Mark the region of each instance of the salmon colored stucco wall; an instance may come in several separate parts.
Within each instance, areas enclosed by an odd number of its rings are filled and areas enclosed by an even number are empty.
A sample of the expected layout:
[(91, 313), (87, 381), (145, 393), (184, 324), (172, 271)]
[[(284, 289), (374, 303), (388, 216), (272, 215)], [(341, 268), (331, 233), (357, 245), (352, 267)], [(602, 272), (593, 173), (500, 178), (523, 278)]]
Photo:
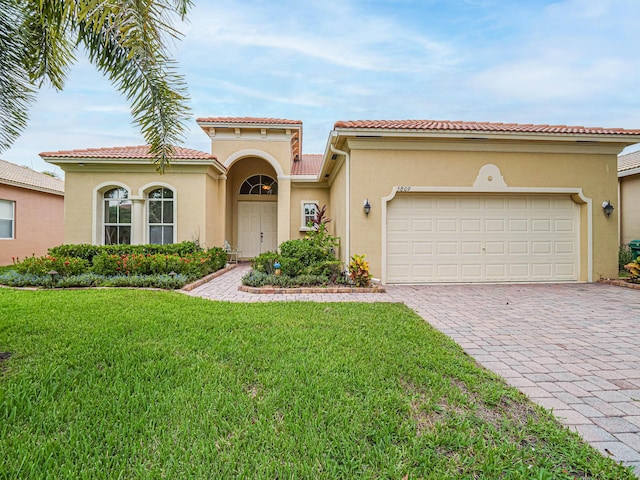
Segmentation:
[(48, 248), (62, 244), (64, 239), (64, 196), (42, 192), (24, 188), (0, 184), (0, 200), (15, 201), (14, 224), (14, 240), (0, 239), (0, 265), (8, 265), (13, 262), (12, 257), (22, 258), (33, 255), (40, 256), (47, 254)]
[(148, 241), (146, 223), (146, 193), (156, 186), (164, 186), (173, 189), (176, 213), (176, 242), (198, 240), (203, 247), (221, 246), (224, 228), (224, 216), (217, 213), (218, 176), (210, 166), (172, 165), (163, 176), (156, 172), (152, 166), (140, 165), (120, 166), (95, 166), (75, 167), (65, 166), (66, 176), (65, 229), (65, 243), (103, 243), (102, 221), (103, 209), (101, 200), (105, 190), (117, 186), (123, 186), (128, 189), (133, 200), (133, 223), (140, 226), (140, 237), (132, 239), (132, 243), (144, 243)]
[(620, 232), (620, 239), (622, 244), (626, 244), (633, 240), (640, 239), (640, 174), (631, 175), (619, 178), (620, 192), (620, 217), (621, 221)]
[[(584, 196), (593, 200), (592, 220), (593, 224), (593, 280), (617, 274), (617, 213), (608, 218), (603, 214), (601, 206), (603, 201), (617, 198), (617, 155), (613, 153), (605, 154), (592, 154), (572, 151), (567, 147), (553, 147), (549, 149), (563, 149), (562, 153), (519, 151), (518, 146), (495, 146), (497, 150), (512, 149), (517, 151), (444, 151), (441, 144), (434, 151), (423, 149), (429, 144), (422, 144), (421, 150), (404, 150), (397, 145), (386, 150), (383, 140), (372, 146), (370, 141), (351, 141), (351, 187), (350, 191), (351, 213), (351, 254), (366, 252), (374, 277), (381, 278), (383, 254), (382, 243), (382, 199), (392, 194), (392, 186), (449, 187), (472, 187), (482, 166), (492, 164), (498, 166), (508, 187), (537, 187), (542, 193), (549, 188), (582, 188)], [(581, 228), (580, 241), (580, 281), (588, 280), (588, 205), (580, 203)], [(362, 203), (367, 197), (371, 205), (371, 213), (367, 217), (362, 210)], [(536, 150), (533, 145), (519, 150)], [(457, 144), (453, 143), (445, 148), (455, 149)], [(490, 150), (491, 146), (483, 145), (484, 149)]]

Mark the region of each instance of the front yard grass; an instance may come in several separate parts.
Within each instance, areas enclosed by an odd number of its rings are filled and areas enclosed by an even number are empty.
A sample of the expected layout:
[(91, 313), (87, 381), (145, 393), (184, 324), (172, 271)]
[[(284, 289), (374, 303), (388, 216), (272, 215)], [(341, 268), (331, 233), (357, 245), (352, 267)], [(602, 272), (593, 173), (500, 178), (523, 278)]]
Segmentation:
[(402, 304), (302, 303), (239, 304), (215, 303), (170, 292), (124, 290), (26, 291), (0, 289), (0, 478), (510, 478), (562, 479), (567, 478), (633, 478), (631, 471), (604, 457), (492, 374), (478, 367), (456, 344), (435, 330)]

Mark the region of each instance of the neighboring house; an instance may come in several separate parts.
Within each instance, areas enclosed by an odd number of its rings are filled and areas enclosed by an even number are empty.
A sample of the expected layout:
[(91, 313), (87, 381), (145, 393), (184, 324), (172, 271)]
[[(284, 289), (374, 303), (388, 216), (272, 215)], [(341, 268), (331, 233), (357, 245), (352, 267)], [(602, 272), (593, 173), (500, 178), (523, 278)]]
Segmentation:
[(640, 150), (628, 154), (619, 156), (618, 159), (618, 171), (620, 216), (620, 240), (621, 244), (627, 244), (632, 240), (636, 240), (640, 239)]
[(12, 264), (13, 258), (22, 258), (33, 255), (40, 256), (46, 254), (49, 247), (62, 244), (64, 237), (64, 181), (0, 159), (0, 265)]
[[(384, 283), (588, 281), (617, 274), (617, 212), (607, 218), (602, 209), (603, 202), (617, 199), (617, 156), (626, 146), (640, 142), (640, 130), (442, 121), (374, 121), (336, 122), (322, 155), (302, 155), (302, 121), (262, 118), (201, 118), (196, 121), (212, 141), (212, 154), (180, 148), (164, 175), (157, 174), (145, 146), (42, 153), (41, 157), (66, 171), (67, 198), (65, 224), (65, 242), (114, 243), (172, 242), (196, 239), (206, 246), (222, 245), (226, 239), (249, 258), (276, 247), (285, 240), (303, 237), (317, 205), (327, 204), (331, 233), (340, 238), (339, 257), (346, 263), (353, 254), (367, 254), (373, 275)], [(370, 214), (362, 207), (368, 202)]]

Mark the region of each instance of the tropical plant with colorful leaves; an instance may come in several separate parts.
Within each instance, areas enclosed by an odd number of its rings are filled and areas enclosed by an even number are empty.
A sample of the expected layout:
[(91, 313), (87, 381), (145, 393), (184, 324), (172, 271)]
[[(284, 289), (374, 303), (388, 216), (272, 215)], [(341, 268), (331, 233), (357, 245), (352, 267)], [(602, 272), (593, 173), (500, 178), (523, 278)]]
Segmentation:
[(369, 264), (365, 259), (366, 254), (359, 255), (355, 254), (351, 258), (348, 269), (351, 280), (357, 287), (366, 287), (370, 285), (371, 279)]

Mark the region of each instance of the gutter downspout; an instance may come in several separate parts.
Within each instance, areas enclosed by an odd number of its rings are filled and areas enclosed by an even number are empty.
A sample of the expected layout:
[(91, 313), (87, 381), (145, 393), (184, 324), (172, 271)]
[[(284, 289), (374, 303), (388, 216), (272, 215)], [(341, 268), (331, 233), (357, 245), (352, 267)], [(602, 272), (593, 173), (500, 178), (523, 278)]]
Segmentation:
[(345, 263), (348, 265), (350, 258), (350, 156), (348, 152), (335, 148), (333, 144), (328, 144), (332, 153), (345, 156), (346, 180), (346, 200), (345, 207), (346, 211), (345, 216), (346, 229), (345, 230), (345, 246), (344, 250), (345, 254)]

